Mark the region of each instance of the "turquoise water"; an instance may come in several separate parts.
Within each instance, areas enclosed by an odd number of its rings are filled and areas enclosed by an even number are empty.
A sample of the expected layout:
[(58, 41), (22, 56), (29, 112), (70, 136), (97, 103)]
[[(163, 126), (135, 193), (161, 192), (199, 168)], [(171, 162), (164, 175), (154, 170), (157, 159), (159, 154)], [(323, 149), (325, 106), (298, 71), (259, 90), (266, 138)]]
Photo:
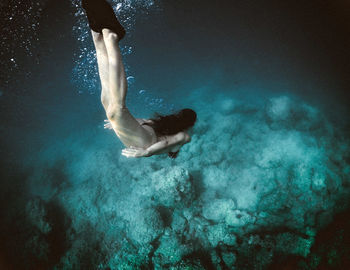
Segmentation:
[(154, 111), (166, 114), (185, 107), (194, 109), (198, 116), (191, 142), (183, 147), (175, 161), (163, 155), (139, 159), (127, 159), (121, 155), (122, 145), (113, 132), (103, 129), (104, 112), (100, 102), (100, 87), (92, 42), (79, 1), (22, 1), (1, 3), (1, 31), (0, 116), (1, 160), (0, 166), (1, 192), (1, 234), (0, 266), (4, 269), (280, 269), (347, 269), (348, 261), (350, 168), (348, 74), (350, 57), (348, 51), (347, 4), (340, 1), (317, 2), (277, 1), (149, 1), (113, 1), (114, 6), (127, 30), (127, 35), (121, 44), (129, 85), (127, 104), (133, 114), (140, 118), (151, 117)]

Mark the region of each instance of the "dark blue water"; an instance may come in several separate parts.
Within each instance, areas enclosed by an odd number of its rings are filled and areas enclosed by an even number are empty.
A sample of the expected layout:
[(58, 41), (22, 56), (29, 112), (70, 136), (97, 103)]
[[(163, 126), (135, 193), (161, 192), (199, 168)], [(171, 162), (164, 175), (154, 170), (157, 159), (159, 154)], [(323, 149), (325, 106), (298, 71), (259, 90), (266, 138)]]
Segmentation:
[(5, 269), (283, 269), (346, 269), (349, 265), (349, 193), (350, 189), (349, 120), (349, 4), (344, 1), (216, 1), (113, 1), (113, 5), (128, 33), (120, 44), (124, 59), (129, 85), (127, 105), (136, 118), (148, 118), (155, 112), (166, 114), (185, 107), (194, 108), (198, 116), (191, 142), (183, 147), (175, 161), (164, 155), (129, 160), (120, 154), (123, 146), (114, 133), (103, 129), (104, 112), (100, 102), (100, 85), (91, 36), (79, 1), (18, 1), (1, 2), (0, 57), (0, 127), (1, 231), (0, 268)]

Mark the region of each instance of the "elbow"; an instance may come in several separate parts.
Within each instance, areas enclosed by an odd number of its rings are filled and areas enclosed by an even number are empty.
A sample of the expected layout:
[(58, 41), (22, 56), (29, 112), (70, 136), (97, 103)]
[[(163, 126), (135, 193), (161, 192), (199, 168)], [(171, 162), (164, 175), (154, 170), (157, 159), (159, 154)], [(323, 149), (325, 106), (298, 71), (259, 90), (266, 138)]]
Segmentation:
[(108, 107), (106, 113), (107, 118), (111, 121), (115, 120), (121, 117), (121, 116), (126, 108), (127, 107), (122, 106), (114, 105)]
[(188, 134), (184, 132), (183, 135), (182, 141), (185, 143), (187, 143), (191, 141), (191, 136)]
[(185, 132), (181, 132), (176, 135), (176, 139), (177, 143), (179, 143), (183, 145), (184, 144), (190, 141), (191, 139), (191, 137)]
[(185, 142), (187, 143), (191, 141), (191, 136), (186, 133), (185, 138)]
[(176, 140), (182, 142), (184, 142), (186, 138), (186, 135), (188, 135), (184, 132), (179, 132), (176, 136)]

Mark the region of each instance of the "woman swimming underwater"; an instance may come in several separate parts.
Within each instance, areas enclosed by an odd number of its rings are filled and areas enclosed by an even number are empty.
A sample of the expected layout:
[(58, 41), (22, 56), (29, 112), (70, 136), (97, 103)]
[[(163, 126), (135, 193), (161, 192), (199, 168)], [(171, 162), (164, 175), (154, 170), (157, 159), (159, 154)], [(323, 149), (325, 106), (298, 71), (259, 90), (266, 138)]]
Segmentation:
[(106, 113), (108, 120), (105, 120), (105, 128), (113, 129), (126, 148), (122, 150), (122, 155), (129, 157), (146, 157), (166, 153), (172, 158), (176, 157), (180, 148), (191, 140), (189, 131), (195, 123), (197, 117), (195, 112), (190, 109), (183, 109), (175, 114), (163, 116), (159, 115), (153, 119), (137, 119), (133, 117), (127, 108), (125, 102), (127, 91), (127, 82), (121, 55), (120, 49), (118, 44), (125, 35), (125, 30), (117, 19), (111, 6), (106, 0), (82, 0), (82, 6), (86, 13), (91, 30), (93, 41), (95, 46), (98, 66), (98, 70), (102, 88), (101, 93), (101, 101)]

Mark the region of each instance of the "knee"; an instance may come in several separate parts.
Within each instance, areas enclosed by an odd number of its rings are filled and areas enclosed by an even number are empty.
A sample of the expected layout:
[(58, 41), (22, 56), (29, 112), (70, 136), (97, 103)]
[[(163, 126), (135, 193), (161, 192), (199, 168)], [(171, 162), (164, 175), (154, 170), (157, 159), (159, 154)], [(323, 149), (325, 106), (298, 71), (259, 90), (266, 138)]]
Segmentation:
[(107, 118), (110, 120), (115, 120), (119, 118), (126, 109), (126, 107), (114, 105), (112, 106), (108, 106), (106, 113)]
[(101, 33), (93, 31), (92, 29), (91, 31), (93, 39), (93, 40), (103, 42), (103, 35)]
[(104, 28), (102, 31), (103, 35), (105, 41), (110, 42), (118, 42), (118, 35), (114, 32), (108, 29)]

